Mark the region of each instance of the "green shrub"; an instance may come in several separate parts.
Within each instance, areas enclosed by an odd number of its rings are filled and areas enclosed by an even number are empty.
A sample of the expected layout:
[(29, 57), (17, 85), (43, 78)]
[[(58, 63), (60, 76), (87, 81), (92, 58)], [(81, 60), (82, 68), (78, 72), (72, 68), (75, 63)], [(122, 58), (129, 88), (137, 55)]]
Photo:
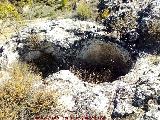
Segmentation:
[(92, 14), (93, 15), (91, 7), (86, 3), (84, 2), (80, 2), (77, 7), (76, 12), (77, 12), (77, 16), (81, 19), (85, 19), (92, 18)]
[(98, 14), (96, 18), (96, 21), (100, 21), (107, 18), (110, 14), (110, 10), (106, 8), (107, 9), (105, 9), (99, 13)]
[(15, 5), (23, 6), (26, 5), (34, 3), (33, 2), (33, 0), (8, 0), (9, 2)]
[(53, 6), (56, 4), (57, 0), (33, 0), (34, 5), (35, 4), (38, 3), (42, 5)]
[(55, 11), (55, 6), (49, 6), (43, 5), (33, 4), (28, 11), (24, 12), (23, 15), (25, 18), (25, 19), (29, 19), (42, 18), (46, 18), (44, 17), (51, 18), (55, 18), (56, 17), (56, 13), (59, 11)]
[(101, 14), (102, 19), (104, 19), (108, 17), (110, 13), (109, 9), (104, 9), (104, 10)]
[(23, 13), (23, 16), (27, 19), (43, 18), (45, 17), (50, 18), (54, 18), (59, 16), (63, 17), (66, 16), (70, 16), (67, 14), (71, 13), (73, 7), (77, 0), (59, 0), (61, 1), (55, 0), (34, 0), (33, 3), (32, 5), (31, 3), (30, 9), (28, 11)]
[(57, 5), (55, 6), (59, 6), (57, 8), (62, 10), (63, 12), (64, 10), (71, 11), (72, 10), (74, 5), (76, 4), (77, 0), (61, 0), (55, 4)]
[(68, 0), (61, 0), (61, 2), (60, 2), (62, 7), (66, 7), (68, 4)]
[(0, 19), (9, 18), (9, 19), (13, 18), (20, 19), (20, 15), (17, 10), (15, 6), (8, 2), (0, 2)]

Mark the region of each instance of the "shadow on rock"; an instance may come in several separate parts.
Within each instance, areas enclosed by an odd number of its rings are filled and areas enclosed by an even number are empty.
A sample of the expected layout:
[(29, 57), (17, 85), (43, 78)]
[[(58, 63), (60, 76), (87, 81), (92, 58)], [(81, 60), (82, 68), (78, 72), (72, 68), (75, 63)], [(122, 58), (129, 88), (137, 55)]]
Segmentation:
[(119, 77), (124, 75), (128, 73), (132, 66), (132, 58), (129, 52), (117, 44), (109, 41), (111, 39), (103, 39), (103, 40), (99, 38), (98, 39), (90, 36), (90, 34), (92, 33), (88, 32), (85, 34), (89, 34), (89, 36), (85, 35), (87, 37), (77, 41), (76, 41), (68, 48), (61, 47), (60, 45), (44, 40), (44, 41), (37, 41), (30, 40), (24, 43), (20, 46), (17, 48), (22, 61), (35, 66), (38, 68), (38, 71), (41, 72), (44, 78), (53, 73), (57, 72), (61, 70), (69, 70), (72, 72), (81, 79), (85, 81), (94, 83), (111, 82), (115, 80)]

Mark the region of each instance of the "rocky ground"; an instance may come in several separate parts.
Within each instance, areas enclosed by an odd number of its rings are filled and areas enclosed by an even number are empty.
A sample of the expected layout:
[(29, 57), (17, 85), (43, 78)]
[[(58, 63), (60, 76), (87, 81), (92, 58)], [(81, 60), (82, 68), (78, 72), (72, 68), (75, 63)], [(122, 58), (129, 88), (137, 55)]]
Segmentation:
[[(9, 68), (12, 63), (16, 61), (24, 62), (30, 64), (34, 64), (42, 73), (44, 81), (40, 83), (36, 83), (35, 87), (43, 87), (48, 90), (54, 90), (59, 93), (58, 102), (58, 106), (50, 113), (51, 115), (68, 116), (72, 115), (87, 116), (91, 116), (95, 115), (100, 116), (105, 116), (107, 120), (114, 119), (137, 120), (160, 120), (160, 57), (158, 52), (159, 48), (159, 42), (156, 43), (156, 49), (153, 50), (154, 46), (150, 47), (137, 41), (142, 37), (138, 30), (129, 30), (126, 32), (130, 35), (127, 39), (120, 38), (113, 32), (110, 34), (104, 30), (107, 25), (99, 24), (95, 22), (83, 21), (71, 19), (60, 19), (56, 20), (41, 21), (31, 24), (12, 37), (8, 42), (1, 44), (0, 57), (1, 70), (5, 72), (1, 78), (1, 82), (5, 80), (9, 77), (5, 69)], [(115, 16), (126, 9), (136, 10), (134, 14), (145, 11), (147, 15), (142, 17), (139, 24), (143, 24), (154, 19), (159, 20), (159, 4), (159, 0), (152, 1), (150, 12), (143, 10), (148, 8), (148, 1), (146, 0), (146, 3), (142, 2), (138, 3), (134, 2), (125, 2), (120, 4), (120, 7), (126, 8), (112, 14)], [(119, 1), (114, 1), (116, 7)], [(145, 29), (142, 27), (141, 32)], [(108, 23), (109, 20), (103, 23)], [(145, 4), (143, 6), (139, 3)]]

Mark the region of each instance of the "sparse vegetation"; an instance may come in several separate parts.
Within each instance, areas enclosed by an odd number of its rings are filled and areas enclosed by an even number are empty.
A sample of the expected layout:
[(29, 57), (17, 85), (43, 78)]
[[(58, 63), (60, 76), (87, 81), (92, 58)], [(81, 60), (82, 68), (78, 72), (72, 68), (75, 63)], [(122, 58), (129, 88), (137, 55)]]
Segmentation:
[(106, 8), (107, 9), (102, 10), (98, 15), (96, 19), (96, 21), (100, 21), (107, 18), (110, 14), (110, 10)]
[(68, 6), (68, 2), (70, 1), (67, 0), (62, 0), (60, 1), (61, 5), (62, 8)]
[(104, 10), (101, 14), (102, 19), (104, 19), (108, 17), (110, 13), (110, 10), (108, 9), (104, 9)]
[(33, 49), (37, 49), (38, 48), (40, 44), (39, 45), (41, 38), (41, 36), (37, 34), (33, 33), (35, 34), (31, 34), (28, 38), (29, 46)]
[(126, 31), (132, 30), (137, 28), (137, 24), (136, 20), (137, 20), (136, 16), (135, 16), (130, 12), (132, 11), (128, 11), (128, 12), (123, 15), (122, 15), (117, 18), (112, 17), (112, 19), (110, 19), (109, 25), (108, 27), (107, 25), (108, 29), (112, 29), (120, 33), (121, 34), (123, 34), (123, 32), (128, 32)]
[(130, 114), (120, 120), (137, 120), (137, 118), (140, 118), (144, 113), (144, 111), (140, 108), (138, 108), (136, 112), (135, 110), (135, 112)]
[[(53, 112), (52, 109), (56, 107), (58, 94), (54, 91), (50, 91), (49, 89), (45, 89), (50, 82), (46, 82), (44, 78), (48, 77), (47, 80), (54, 76), (54, 74), (61, 70), (69, 70), (76, 75), (80, 79), (92, 83), (97, 84), (105, 82), (112, 82), (117, 79), (116, 84), (120, 79), (128, 84), (128, 80), (129, 72), (135, 69), (131, 64), (141, 57), (141, 53), (149, 51), (149, 47), (153, 48), (157, 53), (160, 52), (159, 48), (160, 38), (160, 20), (153, 16), (150, 17), (150, 11), (146, 11), (147, 15), (138, 16), (138, 12), (131, 9), (124, 9), (117, 5), (113, 6), (114, 8), (107, 6), (104, 0), (98, 0), (104, 3), (101, 10), (93, 9), (93, 1), (83, 0), (0, 0), (0, 33), (7, 38), (5, 33), (9, 33), (8, 25), (12, 30), (13, 26), (16, 26), (16, 32), (18, 32), (20, 27), (18, 29), (18, 21), (30, 21), (39, 18), (51, 19), (56, 18), (74, 18), (83, 20), (90, 19), (94, 20), (97, 16), (97, 21), (103, 23), (104, 26), (94, 24), (91, 27), (89, 23), (83, 25), (83, 22), (79, 24), (78, 22), (74, 25), (74, 20), (71, 21), (67, 19), (70, 24), (65, 25), (65, 20), (61, 25), (61, 20), (57, 22), (57, 20), (49, 22), (43, 26), (36, 24), (37, 26), (31, 29), (32, 25), (15, 36), (14, 35), (12, 41), (0, 46), (2, 61), (1, 65), (5, 61), (13, 62), (9, 60), (15, 56), (9, 56), (10, 52), (14, 52), (18, 53), (20, 59), (23, 63), (20, 62), (14, 63), (8, 68), (3, 67), (5, 72), (0, 73), (0, 77), (6, 72), (9, 77), (3, 81), (0, 80), (0, 120), (16, 120), (25, 119), (23, 120), (31, 119), (37, 115), (47, 115)], [(132, 113), (122, 116), (122, 120), (134, 120), (140, 117), (140, 115), (145, 111), (139, 108)], [(80, 97), (75, 97), (79, 94), (78, 90), (71, 100), (78, 100), (74, 107), (75, 108), (80, 111), (78, 107), (87, 108), (90, 101), (82, 107), (77, 105), (82, 105)], [(158, 65), (160, 63), (160, 59), (157, 54), (155, 56), (148, 58), (148, 61), (154, 65)], [(113, 103), (120, 98), (115, 97), (115, 100), (111, 98), (112, 102), (110, 106), (114, 109), (118, 108), (119, 103), (115, 107)], [(90, 47), (89, 44), (95, 40), (101, 42)], [(41, 87), (34, 88), (34, 84), (42, 82)], [(80, 54), (76, 51), (80, 51), (82, 58), (76, 57)], [(65, 85), (73, 83), (68, 80)], [(67, 42), (73, 39), (74, 44)], [(147, 77), (145, 74), (143, 71), (143, 77)], [(66, 104), (70, 103), (70, 98), (66, 103)], [(117, 96), (122, 93), (116, 92)], [(132, 56), (136, 59), (132, 61)], [(87, 90), (85, 90), (82, 95), (84, 95)], [(92, 102), (97, 101), (98, 97)], [(103, 41), (106, 45), (100, 43)], [(127, 74), (128, 79), (124, 77)], [(56, 82), (62, 79), (60, 77)], [(135, 85), (139, 83), (134, 81)], [(32, 29), (36, 29), (37, 33)], [(60, 33), (55, 37), (56, 33)], [(61, 47), (64, 43), (65, 47)], [(70, 86), (66, 86), (71, 90)], [(15, 47), (12, 50), (12, 45)], [(90, 43), (85, 44), (86, 41)], [(155, 47), (153, 43), (157, 44)], [(86, 47), (82, 53), (83, 48)], [(113, 85), (114, 84), (106, 84), (108, 85)], [(8, 40), (11, 40), (9, 36)], [(152, 72), (152, 69), (148, 70)], [(138, 81), (137, 77), (135, 80)], [(142, 103), (137, 104), (143, 104), (143, 100)], [(51, 84), (58, 85), (53, 83)]]
[(146, 26), (148, 26), (148, 30), (149, 36), (148, 35), (149, 39), (156, 41), (160, 41), (160, 20), (152, 19), (154, 20), (150, 21), (148, 25)]
[(19, 20), (20, 19), (20, 15), (17, 10), (15, 6), (8, 2), (0, 2), (0, 19), (5, 19), (3, 18), (12, 19), (14, 18), (15, 20), (15, 18)]
[(5, 0), (1, 2), (0, 3), (0, 18), (2, 19), (7, 18), (10, 16), (12, 16), (14, 18), (21, 18), (19, 17), (26, 19), (45, 18), (43, 17), (53, 18), (61, 16), (63, 17), (68, 15), (65, 14), (72, 14), (73, 12), (73, 17), (75, 12), (76, 12), (78, 17), (82, 19), (94, 18), (93, 17), (93, 11), (91, 6), (83, 0), (77, 1), (79, 0), (59, 0), (61, 1), (53, 0), (41, 0), (43, 1), (37, 0)]
[[(22, 118), (25, 116), (29, 117), (33, 117), (36, 114), (40, 114), (44, 112), (48, 112), (51, 107), (54, 107), (56, 103), (56, 97), (55, 92), (46, 92), (43, 90), (36, 92), (34, 91), (32, 87), (35, 82), (41, 80), (41, 76), (32, 72), (31, 73), (31, 69), (29, 65), (22, 63), (16, 63), (14, 64), (13, 64), (9, 70), (9, 71), (11, 78), (7, 81), (5, 81), (2, 85), (1, 83), (0, 92), (0, 119), (3, 120), (13, 120)], [(28, 112), (28, 113), (25, 112), (29, 111)]]
[(77, 14), (77, 16), (81, 19), (85, 19), (92, 18), (93, 15), (92, 10), (92, 9), (88, 4), (83, 1), (79, 3), (76, 10)]

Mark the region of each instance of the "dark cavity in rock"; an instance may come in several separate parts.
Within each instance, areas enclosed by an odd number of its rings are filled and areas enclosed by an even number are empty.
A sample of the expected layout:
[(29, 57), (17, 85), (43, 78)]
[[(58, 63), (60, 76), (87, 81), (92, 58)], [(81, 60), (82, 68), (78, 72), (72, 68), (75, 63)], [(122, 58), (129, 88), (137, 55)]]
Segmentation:
[(115, 43), (107, 42), (107, 43), (100, 41), (93, 41), (86, 43), (86, 45), (78, 52), (77, 56), (78, 60), (74, 61), (73, 65), (73, 71), (81, 78), (87, 81), (95, 83), (110, 82), (114, 81), (115, 80), (119, 77), (124, 75), (128, 73), (131, 68), (132, 64), (132, 60), (130, 55), (127, 51), (116, 44)]
[[(118, 78), (119, 77), (124, 75), (128, 73), (132, 66), (132, 60), (129, 53), (127, 51), (116, 44), (115, 43), (98, 41), (92, 41), (84, 43), (83, 42), (82, 48), (78, 49), (75, 50), (74, 47), (70, 48), (67, 49), (69, 50), (59, 49), (59, 52), (55, 52), (57, 54), (53, 54), (53, 52), (49, 53), (43, 52), (46, 51), (41, 48), (39, 48), (40, 53), (38, 58), (29, 60), (30, 61), (23, 59), (23, 60), (30, 64), (34, 64), (42, 74), (44, 78), (53, 73), (57, 72), (61, 70), (69, 70), (81, 79), (81, 80), (89, 82), (98, 84), (99, 83), (108, 82), (112, 82)], [(55, 46), (53, 47), (53, 43), (50, 47), (52, 47), (57, 51)], [(42, 47), (45, 45), (41, 45)], [(70, 51), (75, 51), (73, 52)]]

